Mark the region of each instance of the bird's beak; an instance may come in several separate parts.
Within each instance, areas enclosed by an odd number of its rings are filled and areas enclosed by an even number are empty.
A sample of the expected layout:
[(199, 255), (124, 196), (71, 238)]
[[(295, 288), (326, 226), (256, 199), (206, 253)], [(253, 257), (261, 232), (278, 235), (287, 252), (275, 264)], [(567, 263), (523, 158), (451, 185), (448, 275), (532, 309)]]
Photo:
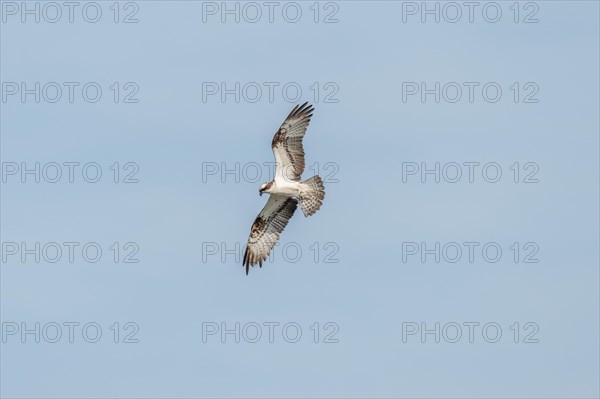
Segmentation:
[(259, 195), (262, 196), (263, 194), (263, 190), (259, 190)]

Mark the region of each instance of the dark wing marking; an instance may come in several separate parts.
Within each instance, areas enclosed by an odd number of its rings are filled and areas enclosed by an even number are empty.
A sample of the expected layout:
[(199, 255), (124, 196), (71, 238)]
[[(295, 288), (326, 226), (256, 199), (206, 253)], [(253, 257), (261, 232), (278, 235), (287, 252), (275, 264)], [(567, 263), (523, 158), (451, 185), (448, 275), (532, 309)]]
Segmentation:
[(246, 267), (246, 275), (249, 271), (249, 267), (258, 263), (261, 267), (272, 249), (279, 239), (280, 235), (293, 215), (297, 207), (298, 202), (294, 198), (278, 195), (271, 195), (269, 199), (253, 223), (247, 245), (244, 254), (243, 263)]

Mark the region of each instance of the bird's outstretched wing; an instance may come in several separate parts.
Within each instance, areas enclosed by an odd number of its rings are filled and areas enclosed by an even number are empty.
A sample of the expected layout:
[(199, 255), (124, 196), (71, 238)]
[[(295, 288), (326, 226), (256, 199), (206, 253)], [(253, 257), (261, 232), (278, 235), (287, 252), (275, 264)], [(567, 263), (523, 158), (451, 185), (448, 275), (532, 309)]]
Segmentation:
[(243, 263), (246, 267), (246, 275), (249, 271), (249, 267), (258, 263), (261, 268), (263, 262), (268, 256), (271, 250), (279, 239), (281, 233), (284, 229), (295, 212), (298, 203), (296, 199), (290, 197), (279, 195), (270, 195), (269, 199), (253, 223), (247, 245), (244, 254)]
[(306, 103), (300, 106), (296, 105), (281, 126), (272, 141), (272, 148), (275, 158), (276, 165), (275, 176), (275, 180), (280, 181), (299, 181), (305, 167), (304, 151), (302, 141), (312, 116), (313, 106)]

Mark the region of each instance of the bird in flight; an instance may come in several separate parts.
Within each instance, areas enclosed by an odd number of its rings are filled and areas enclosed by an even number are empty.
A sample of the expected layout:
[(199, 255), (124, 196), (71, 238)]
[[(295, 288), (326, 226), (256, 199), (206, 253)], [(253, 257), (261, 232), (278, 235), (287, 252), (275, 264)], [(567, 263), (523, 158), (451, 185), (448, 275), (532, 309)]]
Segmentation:
[(320, 209), (325, 195), (324, 186), (321, 178), (317, 175), (300, 182), (301, 175), (305, 169), (304, 151), (302, 141), (311, 118), (314, 108), (306, 103), (300, 106), (296, 105), (287, 117), (273, 138), (271, 146), (275, 157), (275, 178), (270, 182), (262, 184), (259, 190), (260, 196), (264, 193), (270, 194), (269, 199), (253, 223), (243, 259), (247, 275), (251, 266), (262, 265), (279, 239), (280, 235), (293, 215), (299, 202), (305, 217), (312, 215)]

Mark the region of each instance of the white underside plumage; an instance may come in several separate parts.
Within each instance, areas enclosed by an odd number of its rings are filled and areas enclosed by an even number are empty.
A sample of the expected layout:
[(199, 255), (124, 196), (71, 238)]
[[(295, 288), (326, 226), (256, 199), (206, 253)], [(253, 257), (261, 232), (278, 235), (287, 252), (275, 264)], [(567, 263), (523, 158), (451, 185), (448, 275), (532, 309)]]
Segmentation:
[(264, 192), (271, 194), (287, 196), (288, 197), (299, 197), (301, 190), (301, 182), (297, 181), (274, 180), (274, 182), (270, 189)]

